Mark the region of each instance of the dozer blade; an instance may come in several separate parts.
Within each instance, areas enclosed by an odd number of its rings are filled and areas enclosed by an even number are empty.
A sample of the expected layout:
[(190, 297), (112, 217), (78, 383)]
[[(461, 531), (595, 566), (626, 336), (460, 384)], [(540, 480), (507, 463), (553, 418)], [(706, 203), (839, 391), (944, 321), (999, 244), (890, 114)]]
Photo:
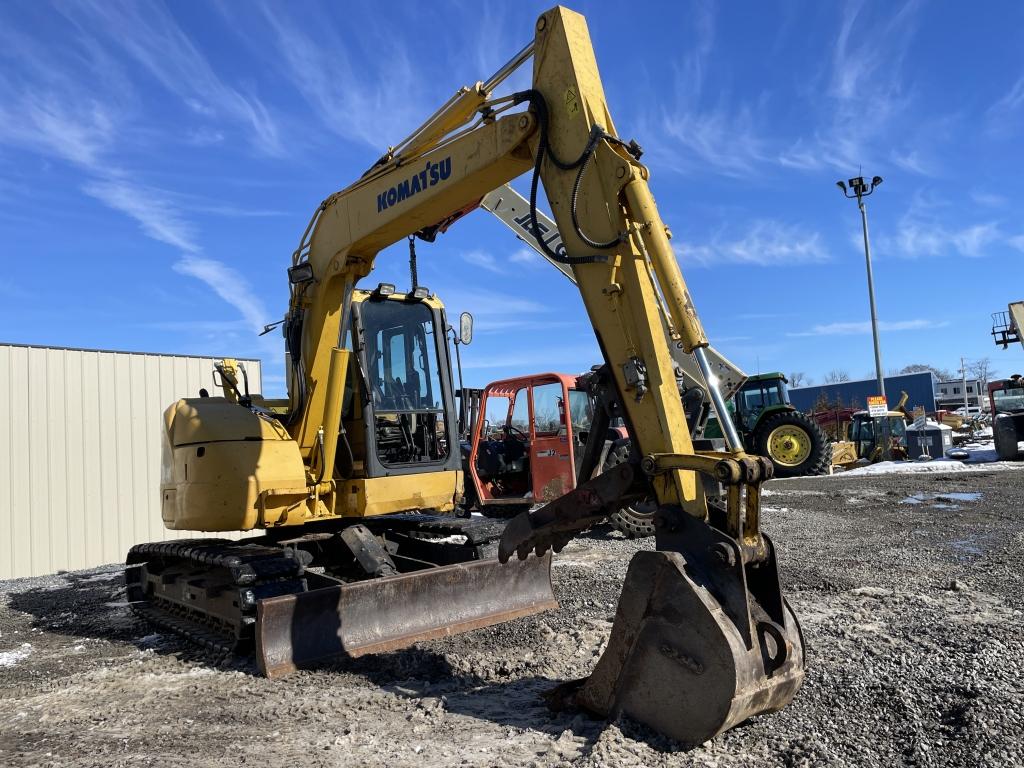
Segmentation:
[(748, 643), (716, 597), (689, 577), (684, 557), (677, 552), (647, 551), (636, 554), (629, 567), (608, 646), (589, 678), (559, 687), (549, 698), (555, 708), (575, 705), (602, 717), (615, 718), (622, 713), (680, 742), (696, 746), (755, 715), (777, 711), (789, 704), (802, 682), (804, 673), (802, 637), (792, 612), (784, 606), (785, 620), (781, 625), (764, 616), (755, 622), (753, 642)]
[(427, 569), (411, 573), (264, 599), (258, 602), (255, 635), (257, 664), (266, 677), (279, 677), (305, 665), (338, 656), (353, 657), (403, 648), (422, 640), (449, 636), (557, 608), (550, 581), (551, 555), (547, 554), (504, 565), (493, 559)]

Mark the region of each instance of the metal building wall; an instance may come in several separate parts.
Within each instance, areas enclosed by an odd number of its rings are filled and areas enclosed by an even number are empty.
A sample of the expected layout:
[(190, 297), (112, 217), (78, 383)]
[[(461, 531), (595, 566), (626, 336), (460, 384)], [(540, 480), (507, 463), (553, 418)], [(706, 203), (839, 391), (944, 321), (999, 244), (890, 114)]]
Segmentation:
[[(183, 537), (187, 532), (165, 530), (160, 517), (159, 490), (163, 410), (180, 397), (195, 397), (202, 386), (214, 393), (212, 358), (7, 345), (0, 344), (0, 401), (7, 414), (0, 417), (0, 579), (32, 576), (122, 561), (128, 549), (136, 543)], [(245, 360), (252, 393), (262, 392), (260, 361)]]
[[(862, 380), (789, 389), (791, 402), (799, 410), (810, 413), (823, 392), (831, 402), (841, 401), (847, 407), (855, 404), (857, 408), (867, 409), (867, 398), (877, 393), (877, 382), (873, 379)], [(936, 379), (930, 371), (884, 377), (884, 384), (889, 406), (894, 407), (899, 400), (903, 390), (909, 395), (907, 406), (910, 410), (920, 405), (928, 412), (936, 411)]]

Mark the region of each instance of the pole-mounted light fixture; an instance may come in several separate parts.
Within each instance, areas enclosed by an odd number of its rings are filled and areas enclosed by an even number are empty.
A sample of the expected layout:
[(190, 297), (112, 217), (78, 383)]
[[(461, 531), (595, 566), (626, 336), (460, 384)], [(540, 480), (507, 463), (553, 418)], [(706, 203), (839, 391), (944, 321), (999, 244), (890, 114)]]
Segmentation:
[[(878, 176), (874, 176), (869, 185), (863, 177), (859, 176), (849, 179), (847, 183), (841, 180), (836, 182), (836, 184), (847, 198), (855, 198), (859, 200), (872, 194), (876, 187), (880, 185), (883, 181), (882, 177)], [(849, 191), (846, 185), (849, 184)]]
[[(869, 185), (861, 175), (850, 179), (845, 184), (842, 180), (835, 182), (846, 198), (856, 199), (862, 217), (863, 237), (866, 265), (870, 312), (876, 372), (876, 383), (878, 394), (885, 396), (883, 372), (881, 359), (871, 257), (869, 241), (866, 207), (863, 199), (871, 194), (883, 181), (881, 176), (873, 176)], [(890, 458), (887, 421), (883, 421), (883, 430), (885, 437), (885, 444), (883, 448), (883, 458)]]

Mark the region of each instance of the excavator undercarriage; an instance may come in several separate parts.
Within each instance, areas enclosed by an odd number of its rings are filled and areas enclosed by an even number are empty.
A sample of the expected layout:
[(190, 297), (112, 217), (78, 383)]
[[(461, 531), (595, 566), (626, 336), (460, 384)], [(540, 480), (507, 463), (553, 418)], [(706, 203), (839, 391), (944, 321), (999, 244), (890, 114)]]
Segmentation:
[(528, 558), (509, 570), (494, 559), (494, 549), (504, 527), (493, 521), (411, 513), (361, 521), (339, 521), (296, 535), (269, 535), (246, 540), (202, 539), (152, 543), (134, 546), (128, 555), (126, 575), (128, 600), (137, 614), (214, 652), (253, 656), (262, 674), (272, 677), (336, 657), (353, 657), (403, 648), (413, 643), (495, 624), (557, 607), (550, 585), (550, 556)]

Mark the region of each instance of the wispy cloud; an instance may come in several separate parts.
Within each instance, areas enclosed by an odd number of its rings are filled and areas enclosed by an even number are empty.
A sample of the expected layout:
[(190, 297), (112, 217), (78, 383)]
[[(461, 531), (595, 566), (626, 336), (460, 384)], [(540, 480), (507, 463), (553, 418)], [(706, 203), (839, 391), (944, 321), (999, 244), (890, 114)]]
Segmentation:
[(114, 122), (106, 107), (95, 101), (67, 102), (55, 93), (30, 93), (26, 92), (2, 98), (6, 107), (0, 107), (0, 140), (28, 147), (46, 154), (53, 154), (67, 161), (84, 166), (94, 166), (101, 155), (113, 142)]
[(970, 194), (973, 201), (979, 205), (991, 208), (1004, 208), (1008, 203), (1008, 199), (1003, 195), (980, 189), (973, 189)]
[(485, 251), (479, 250), (474, 250), (461, 254), (461, 258), (467, 263), (495, 274), (505, 274), (507, 271), (497, 260), (493, 255)]
[(247, 129), (249, 138), (257, 149), (268, 155), (283, 155), (283, 147), (277, 123), (260, 99), (225, 83), (215, 72), (205, 57), (182, 30), (165, 6), (157, 4), (143, 4), (118, 0), (86, 0), (80, 4), (60, 6), (60, 10), (83, 27), (104, 35), (122, 50), (168, 91), (177, 95), (187, 107), (199, 116), (225, 118)]
[[(786, 336), (795, 337), (863, 335), (871, 333), (871, 324), (867, 321), (862, 322), (839, 322), (816, 325), (809, 330), (798, 332), (788, 332)], [(880, 331), (887, 332), (925, 330), (941, 328), (948, 325), (948, 321), (935, 321), (924, 319), (914, 319), (901, 321), (879, 321), (878, 326)]]
[(838, 170), (845, 173), (865, 164), (876, 167), (891, 164), (914, 174), (933, 175), (935, 164), (930, 158), (935, 130), (924, 130), (920, 114), (913, 122), (905, 120), (913, 100), (902, 80), (902, 65), (917, 25), (919, 2), (911, 0), (877, 21), (868, 18), (862, 1), (844, 4), (837, 32), (828, 47), (831, 62), (803, 95), (808, 103), (802, 117), (803, 125), (788, 135), (780, 134), (771, 117), (778, 109), (768, 110), (773, 95), (767, 90), (738, 102), (727, 87), (728, 68), (713, 60), (714, 17), (709, 6), (696, 5), (693, 42), (673, 73), (674, 93), (667, 105), (647, 114), (640, 122), (658, 166), (681, 172), (708, 171), (729, 177), (742, 177), (771, 166), (804, 171)]
[(505, 293), (490, 288), (473, 286), (463, 281), (457, 284), (432, 286), (445, 300), (450, 312), (468, 311), (475, 317), (475, 334), (485, 335), (509, 331), (542, 330), (575, 334), (571, 329), (586, 330), (587, 336), (591, 335), (590, 326), (581, 300), (578, 304), (578, 314), (573, 318), (573, 306), (556, 305)]
[[(130, 85), (108, 55), (87, 35), (80, 35), (77, 45), (55, 49), (29, 31), (19, 30), (15, 24), (0, 25), (0, 61), (6, 60), (12, 64), (0, 69), (0, 143), (10, 144), (85, 167), (97, 166), (102, 155), (114, 145), (119, 124), (132, 99)], [(107, 87), (93, 88), (89, 83), (104, 83)]]
[(753, 223), (744, 235), (732, 238), (718, 234), (707, 243), (697, 244), (683, 244), (676, 249), (681, 261), (701, 266), (712, 266), (724, 264), (743, 264), (774, 267), (826, 262), (831, 258), (823, 246), (819, 233), (806, 230), (797, 225), (790, 225), (772, 220), (758, 220)]
[[(244, 276), (224, 263), (202, 256), (202, 248), (197, 242), (194, 229), (178, 206), (163, 191), (139, 186), (127, 181), (116, 179), (92, 182), (84, 186), (83, 191), (112, 208), (126, 214), (137, 222), (145, 235), (182, 251), (185, 255), (172, 265), (175, 272), (201, 280), (222, 299), (237, 310), (250, 330), (259, 331), (270, 317), (261, 301), (255, 294)], [(228, 326), (221, 323), (220, 330), (225, 330)]]
[(756, 106), (747, 104), (734, 108), (730, 105), (727, 93), (717, 94), (713, 102), (707, 103), (704, 97), (706, 82), (714, 47), (715, 21), (713, 6), (702, 3), (694, 4), (692, 20), (693, 38), (686, 53), (674, 68), (672, 97), (657, 110), (641, 117), (641, 131), (658, 166), (681, 172), (703, 169), (734, 177), (742, 176), (767, 159), (770, 151), (756, 120)]
[(250, 328), (255, 331), (261, 330), (269, 316), (260, 299), (256, 296), (245, 277), (237, 271), (218, 261), (198, 256), (189, 255), (184, 257), (172, 266), (175, 271), (198, 279), (205, 283), (223, 300), (238, 310)]
[(195, 240), (194, 229), (184, 218), (180, 210), (158, 191), (150, 189), (122, 180), (91, 181), (82, 188), (85, 193), (136, 220), (146, 235), (188, 253), (198, 253), (201, 249)]
[[(424, 90), (403, 45), (397, 44), (391, 26), (385, 34), (367, 22), (359, 24), (359, 33), (342, 38), (330, 17), (324, 16), (308, 6), (302, 6), (303, 19), (299, 22), (289, 16), (288, 9), (295, 6), (262, 4), (260, 8), (274, 35), (273, 57), (284, 64), (285, 73), (328, 130), (349, 140), (360, 142), (380, 150), (396, 143), (415, 128), (429, 111), (417, 95)], [(350, 59), (352, 53), (358, 57), (356, 64)]]
[(509, 257), (509, 261), (514, 264), (523, 265), (530, 267), (536, 267), (547, 266), (544, 260), (536, 251), (531, 248), (522, 248), (512, 253)]
[(999, 243), (1012, 243), (996, 220), (977, 222), (956, 226), (950, 223), (950, 204), (934, 195), (919, 191), (913, 195), (909, 207), (897, 223), (894, 234), (883, 234), (876, 239), (876, 250), (880, 256), (896, 256), (906, 258), (934, 257), (946, 255), (958, 255), (970, 258), (984, 257), (990, 248)]
[(1018, 130), (1020, 114), (1024, 105), (1024, 75), (1021, 75), (1003, 96), (990, 106), (985, 115), (986, 119), (988, 132), (993, 135), (1001, 136), (1010, 134)]

